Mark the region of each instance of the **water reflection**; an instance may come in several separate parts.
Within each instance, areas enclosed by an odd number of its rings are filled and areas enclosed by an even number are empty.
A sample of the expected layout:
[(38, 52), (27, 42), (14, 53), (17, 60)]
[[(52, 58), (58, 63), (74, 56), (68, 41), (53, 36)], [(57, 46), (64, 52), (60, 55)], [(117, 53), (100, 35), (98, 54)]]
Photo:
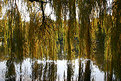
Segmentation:
[(32, 0), (25, 0), (21, 1), (22, 5), (21, 6), (25, 5), (27, 7), (27, 11), (25, 10), (29, 16), (30, 20), (25, 22), (22, 18), (23, 16), (21, 11), (20, 4), (18, 5), (19, 0), (11, 0), (7, 1), (3, 0), (0, 3), (0, 15), (2, 9), (7, 8), (5, 14), (4, 12), (3, 18), (0, 18), (0, 76), (0, 80), (9, 81), (120, 81), (121, 79), (121, 21), (121, 0), (114, 0), (110, 6), (109, 4), (110, 0), (54, 0), (50, 0), (53, 6), (51, 6), (56, 17), (55, 21), (54, 21), (44, 13), (43, 7), (46, 6), (45, 1), (43, 6), (43, 1), (40, 2), (42, 9), (43, 13), (40, 11), (36, 12), (36, 8), (40, 7), (40, 4), (38, 4), (38, 0), (34, 0), (35, 2)]
[(67, 81), (73, 81), (73, 75), (74, 71), (73, 73), (73, 67), (71, 61), (68, 61), (67, 64)]
[[(4, 78), (5, 81), (38, 81), (111, 81), (120, 80), (116, 74), (115, 76), (115, 71), (112, 66), (114, 66), (108, 62), (103, 66), (105, 69), (106, 70), (101, 69), (92, 61), (88, 59), (77, 59), (69, 61), (70, 60), (59, 60), (55, 61), (51, 60), (33, 60), (29, 58), (27, 58), (22, 61), (24, 62), (18, 63), (14, 63), (16, 62), (10, 59), (4, 62), (7, 65), (4, 65), (0, 68), (1, 72), (2, 75), (0, 75), (1, 78)], [(1, 65), (3, 63), (1, 62), (0, 62)], [(5, 69), (5, 72), (2, 72), (1, 71), (4, 71)], [(120, 73), (120, 71), (116, 73)], [(3, 68), (6, 67), (6, 69)]]
[(83, 81), (83, 65), (81, 60), (79, 60), (79, 74), (78, 81)]
[(6, 65), (7, 68), (5, 76), (5, 81), (16, 81), (16, 76), (15, 67), (14, 63), (12, 59), (8, 59), (10, 60), (7, 60)]
[(91, 81), (91, 69), (90, 64), (90, 60), (88, 60), (86, 64), (86, 66), (84, 76), (84, 81)]

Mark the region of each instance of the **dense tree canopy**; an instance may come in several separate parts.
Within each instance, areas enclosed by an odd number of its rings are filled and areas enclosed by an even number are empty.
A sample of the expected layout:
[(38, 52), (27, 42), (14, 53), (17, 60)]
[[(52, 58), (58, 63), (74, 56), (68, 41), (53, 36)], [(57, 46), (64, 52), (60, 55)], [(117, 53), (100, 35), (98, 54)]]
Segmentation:
[[(100, 67), (100, 64), (106, 62), (105, 66), (103, 70), (107, 71), (107, 76), (110, 75), (108, 81), (112, 80), (113, 72), (112, 67), (115, 71), (121, 71), (120, 67), (121, 57), (121, 5), (121, 0), (115, 0), (111, 2), (107, 0), (3, 0), (1, 1), (0, 2), (0, 36), (2, 36), (5, 38), (3, 39), (4, 45), (3, 45), (5, 52), (5, 54), (9, 54), (12, 57), (20, 58), (21, 57), (26, 56), (24, 57), (31, 56), (31, 58), (33, 58), (42, 59), (43, 57), (47, 59), (54, 60), (65, 58), (64, 56), (67, 56), (66, 59), (71, 60), (78, 57), (82, 57), (94, 60), (97, 60), (97, 63)], [(86, 76), (90, 75), (90, 61), (88, 61), (86, 67), (86, 73), (82, 76)], [(121, 80), (121, 75), (116, 73), (115, 72), (117, 78), (118, 76)], [(68, 80), (70, 80), (70, 76), (68, 76)], [(68, 66), (73, 66), (70, 64), (68, 64)], [(49, 5), (49, 8), (47, 8), (47, 5)], [(114, 65), (120, 65), (118, 66), (112, 66)], [(86, 81), (87, 81), (85, 77), (84, 79)], [(109, 66), (107, 62), (109, 62)], [(68, 67), (68, 69), (72, 69), (70, 68)], [(54, 65), (50, 66), (53, 67)], [(50, 13), (48, 12), (51, 11)]]

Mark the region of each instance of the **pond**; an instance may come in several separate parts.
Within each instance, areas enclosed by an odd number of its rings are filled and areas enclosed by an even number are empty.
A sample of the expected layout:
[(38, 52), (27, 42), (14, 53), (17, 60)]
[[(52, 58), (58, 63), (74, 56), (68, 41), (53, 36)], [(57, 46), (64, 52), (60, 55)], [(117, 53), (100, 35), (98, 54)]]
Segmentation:
[(0, 81), (121, 81), (121, 0), (1, 0), (0, 3)]
[[(89, 59), (81, 57), (76, 57), (70, 60), (71, 59), (67, 59), (63, 58), (54, 60), (42, 58), (37, 58), (29, 56), (25, 57), (12, 57), (9, 55), (3, 55), (4, 53), (1, 52), (0, 55), (2, 55), (1, 57), (0, 64), (0, 81), (111, 81), (109, 80), (116, 81), (120, 81), (120, 77), (117, 77), (113, 68), (112, 70), (113, 66), (111, 66), (111, 62), (106, 63), (105, 64), (103, 58), (99, 59), (100, 57), (98, 53), (96, 58), (95, 56), (95, 59)], [(120, 75), (120, 71), (116, 73), (118, 74), (119, 73)], [(97, 59), (96, 59), (97, 57), (99, 58)], [(120, 66), (119, 67), (120, 69)]]
[(82, 58), (69, 61), (67, 60), (55, 60), (57, 61), (49, 60), (44, 60), (34, 59), (34, 60), (30, 58), (26, 58), (21, 62), (17, 63), (11, 60), (5, 60), (1, 62), (0, 63), (0, 81), (31, 81), (42, 81), (40, 80), (47, 81), (70, 81), (68, 80), (75, 81), (80, 80), (80, 81), (84, 79), (90, 79), (90, 81), (94, 81), (92, 80), (99, 81), (104, 81), (105, 73), (105, 72), (99, 69), (97, 65), (93, 64), (95, 63), (89, 59), (84, 59)]

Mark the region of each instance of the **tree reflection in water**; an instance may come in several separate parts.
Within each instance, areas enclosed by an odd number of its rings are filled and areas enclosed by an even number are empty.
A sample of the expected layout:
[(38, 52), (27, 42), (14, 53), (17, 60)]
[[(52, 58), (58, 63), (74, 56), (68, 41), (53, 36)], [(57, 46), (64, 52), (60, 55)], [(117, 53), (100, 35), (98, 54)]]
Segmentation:
[(6, 64), (7, 68), (5, 76), (6, 77), (5, 81), (16, 81), (16, 74), (15, 67), (14, 63), (12, 59), (8, 59), (10, 60), (7, 60)]
[(67, 81), (73, 81), (73, 74), (74, 74), (72, 62), (70, 61), (68, 61), (67, 64)]
[(86, 66), (84, 76), (84, 81), (91, 81), (91, 71), (90, 64), (90, 60), (88, 60), (86, 64)]
[[(112, 62), (107, 62), (104, 66), (104, 70), (99, 68), (101, 67), (100, 66), (96, 66), (94, 62), (93, 64), (93, 61), (89, 59), (76, 59), (75, 61), (73, 60), (60, 60), (56, 61), (48, 60), (47, 61), (43, 60), (35, 60), (34, 59), (32, 63), (31, 60), (33, 59), (27, 58), (20, 62), (22, 63), (17, 64), (12, 60), (9, 59), (6, 63), (6, 67), (7, 67), (5, 74), (5, 80), (8, 81), (18, 81), (16, 80), (23, 81), (29, 80), (36, 81), (34, 80), (43, 81), (91, 81), (104, 80), (109, 81), (118, 80), (117, 76), (113, 74), (115, 73), (113, 69), (114, 68), (112, 64), (109, 64)], [(120, 74), (120, 71), (116, 73)]]
[(50, 62), (44, 62), (46, 63), (41, 62), (43, 63), (38, 63), (36, 60), (32, 66), (32, 81), (38, 80), (41, 81), (55, 81), (57, 78), (57, 64), (54, 63), (54, 61)]
[[(97, 80), (104, 81), (121, 81), (121, 4), (121, 0), (62, 0), (47, 0), (47, 2), (42, 2), (46, 0), (40, 1), (38, 0), (2, 0), (0, 3), (0, 45), (2, 41), (2, 45), (0, 47), (0, 66), (2, 63), (7, 64), (0, 67), (0, 78), (1, 76), (7, 81), (24, 81), (29, 80), (34, 81), (38, 80), (39, 81), (63, 81), (61, 80), (68, 81), (99, 81)], [(50, 10), (52, 10), (52, 14), (48, 15), (44, 13), (44, 10), (48, 12), (47, 6), (49, 5)], [(54, 15), (54, 19), (49, 16)], [(7, 11), (3, 13), (4, 9)], [(6, 66), (5, 72), (3, 71)], [(25, 19), (30, 18), (27, 20)]]

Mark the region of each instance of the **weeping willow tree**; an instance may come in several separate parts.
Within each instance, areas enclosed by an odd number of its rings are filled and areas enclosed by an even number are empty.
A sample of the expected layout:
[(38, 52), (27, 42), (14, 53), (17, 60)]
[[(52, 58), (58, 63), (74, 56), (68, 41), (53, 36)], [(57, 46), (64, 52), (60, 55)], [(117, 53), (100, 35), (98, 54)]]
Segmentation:
[(76, 2), (75, 0), (74, 0), (69, 2), (69, 7), (68, 5), (69, 9), (69, 14), (68, 27), (67, 37), (68, 47), (68, 55), (70, 59), (71, 56), (72, 46), (71, 45), (74, 40), (74, 36), (76, 27), (76, 4), (75, 6)]
[[(80, 41), (80, 54), (83, 55), (84, 55), (84, 52), (83, 51), (85, 47), (87, 49), (85, 50), (87, 55), (91, 55), (89, 54), (90, 50), (90, 41), (91, 43), (90, 39), (91, 41), (90, 36), (90, 31), (89, 33), (90, 29), (90, 21), (89, 16), (90, 14), (88, 13), (91, 13), (91, 9), (89, 9), (93, 7), (90, 7), (91, 2), (90, 4), (91, 1), (83, 1), (79, 0), (78, 2), (79, 6), (78, 4), (79, 8), (79, 24), (80, 28), (79, 33), (80, 31), (79, 35)], [(88, 6), (85, 5), (86, 3), (87, 5)]]
[[(114, 1), (113, 10), (113, 19), (114, 23), (113, 21), (113, 27), (111, 31), (112, 32), (111, 37), (111, 42), (112, 54), (118, 53), (116, 56), (120, 58), (121, 50), (120, 51), (121, 47), (120, 39), (121, 35), (121, 26), (120, 28), (121, 22), (121, 18), (120, 20), (121, 15), (120, 12), (121, 14), (121, 10), (120, 7), (121, 9), (120, 3), (121, 5), (121, 1), (114, 0), (116, 1)], [(114, 56), (115, 56), (115, 55), (114, 54)]]
[[(38, 1), (36, 2), (28, 2), (28, 6), (30, 15), (30, 23), (28, 31), (28, 35), (30, 51), (30, 56), (31, 54), (33, 58), (34, 57), (38, 58), (40, 56), (41, 58), (46, 57), (46, 59), (56, 59), (56, 38), (55, 25), (54, 21), (50, 19), (50, 18), (45, 15), (44, 10), (43, 10), (45, 6), (44, 3)], [(42, 10), (42, 14), (41, 12)], [(36, 8), (37, 7), (39, 8)]]
[(15, 11), (16, 15), (15, 16), (15, 21), (16, 19), (15, 24), (15, 28), (14, 33), (15, 31), (15, 37), (14, 37), (16, 41), (18, 53), (16, 53), (20, 55), (21, 58), (23, 54), (23, 34), (22, 36), (23, 29), (21, 17), (20, 12), (19, 12), (16, 4)]
[[(49, 56), (52, 60), (57, 54), (55, 53), (57, 53), (61, 54), (58, 56), (61, 56), (63, 52), (62, 52), (64, 49), (65, 56), (67, 52), (68, 58), (70, 58), (75, 55), (75, 48), (79, 46), (80, 53), (78, 54), (81, 56), (87, 56), (89, 59), (92, 51), (92, 48), (96, 48), (98, 49), (99, 43), (96, 43), (96, 41), (102, 42), (100, 45), (102, 44), (102, 47), (99, 47), (100, 48), (104, 48), (106, 49), (102, 49), (103, 53), (105, 52), (104, 56), (106, 60), (112, 57), (111, 51), (112, 52), (117, 49), (119, 53), (120, 51), (120, 32), (117, 30), (120, 30), (119, 23), (120, 25), (120, 18), (118, 18), (120, 11), (120, 6), (118, 5), (121, 1), (115, 1), (113, 12), (113, 15), (109, 14), (108, 15), (107, 2), (106, 0), (95, 0), (97, 1), (89, 0), (91, 1), (83, 0), (74, 0), (70, 1), (66, 0), (50, 0), (46, 1), (46, 0), (41, 1), (37, 0), (23, 0), (22, 5), (25, 5), (27, 13), (25, 15), (29, 14), (30, 21), (25, 21), (22, 14), (19, 9), (18, 0), (11, 0), (9, 1), (3, 1), (6, 6), (11, 6), (11, 8), (7, 10), (6, 11), (6, 15), (4, 15), (4, 27), (5, 25), (4, 31), (5, 43), (4, 47), (8, 45), (9, 50), (19, 49), (22, 53), (25, 53), (25, 50), (26, 52), (34, 57), (38, 58), (38, 54), (41, 58), (43, 56), (47, 57)], [(54, 14), (56, 18), (57, 19), (53, 20), (48, 16), (44, 13), (47, 4), (49, 4), (52, 8), (54, 12)], [(78, 41), (80, 42), (78, 43), (74, 43)], [(76, 36), (79, 35), (79, 37)], [(112, 51), (110, 50), (113, 49)]]
[[(105, 71), (106, 80), (112, 80), (113, 74), (117, 74), (118, 75), (116, 77), (120, 78), (120, 74), (121, 74), (120, 70), (121, 48), (121, 29), (120, 24), (121, 26), (121, 8), (120, 3), (121, 5), (121, 1), (117, 0), (114, 1), (112, 5), (111, 13), (109, 13), (110, 9), (108, 10), (107, 4), (107, 0), (47, 0), (49, 1), (43, 0), (11, 0), (7, 1), (8, 0), (3, 0), (0, 4), (0, 17), (3, 17), (2, 22), (3, 22), (4, 32), (4, 42), (5, 52), (11, 54), (12, 58), (14, 56), (22, 57), (25, 55), (30, 56), (33, 58), (41, 59), (46, 58), (46, 59), (55, 60), (61, 56), (61, 55), (67, 56), (68, 61), (74, 59), (77, 51), (78, 50), (81, 51), (77, 55), (81, 56), (79, 57), (80, 59), (83, 55), (85, 58), (96, 60), (97, 65), (100, 66), (100, 64), (104, 64), (105, 61), (105, 66), (100, 68), (106, 71), (106, 73)], [(56, 18), (54, 20), (46, 14), (45, 13), (46, 5), (49, 4), (53, 11)], [(90, 78), (91, 72), (90, 61), (88, 61), (86, 65), (84, 76)], [(73, 73), (71, 70), (72, 64), (68, 65), (68, 80), (71, 80)], [(6, 10), (5, 14), (1, 14), (2, 12), (2, 8)], [(28, 20), (24, 18), (24, 15), (28, 15)], [(22, 8), (26, 8), (26, 10), (21, 10)], [(50, 66), (50, 69), (54, 67), (53, 63), (51, 68)], [(19, 2), (19, 1), (23, 4), (18, 4)], [(45, 73), (47, 69), (47, 66), (44, 68), (46, 68)], [(92, 52), (96, 50), (96, 53)], [(53, 74), (51, 75), (55, 75), (57, 73)], [(19, 6), (24, 6), (25, 7), (21, 7)], [(77, 50), (75, 50), (77, 46)], [(64, 50), (65, 55), (63, 53)], [(104, 60), (102, 63), (102, 59)], [(43, 75), (46, 76), (46, 74)], [(83, 79), (86, 80), (86, 78)], [(5, 8), (7, 7), (8, 9)]]
[[(71, 1), (65, 0), (59, 1), (61, 0), (55, 1), (54, 0), (52, 1), (53, 3), (53, 7), (55, 12), (57, 25), (58, 31), (58, 38), (60, 43), (60, 47), (61, 51), (60, 49), (61, 52), (63, 47), (62, 45), (64, 44), (64, 51), (68, 50), (67, 51), (67, 52), (69, 59), (71, 55), (72, 57), (71, 51), (72, 53), (72, 49), (74, 49), (73, 47), (74, 43), (73, 45), (75, 35), (76, 33), (76, 2), (75, 0)], [(63, 30), (64, 28), (64, 32)]]
[(2, 2), (0, 2), (0, 18), (2, 15)]
[(120, 61), (121, 57), (121, 26), (120, 28), (121, 24), (121, 13), (120, 15), (121, 11), (121, 7), (120, 3), (121, 5), (121, 1), (115, 0), (113, 3), (113, 16), (112, 14), (113, 18), (112, 16), (113, 23), (113, 26), (111, 30), (111, 35), (110, 36), (111, 40), (110, 38), (111, 42), (110, 41), (111, 45), (111, 55), (112, 53), (111, 62), (112, 68), (114, 68), (115, 72), (113, 73), (117, 75), (117, 78), (121, 79), (120, 77), (121, 77), (120, 75), (121, 71), (120, 72), (121, 68), (120, 70), (121, 64), (120, 66), (121, 59)]
[[(4, 44), (5, 48), (5, 52), (10, 54), (12, 57), (15, 56), (19, 56), (19, 57), (23, 55), (23, 47), (22, 32), (22, 21), (20, 13), (18, 9), (18, 7), (16, 3), (16, 0), (15, 2), (11, 0), (9, 2), (5, 1), (4, 4), (5, 7), (10, 6), (10, 9), (6, 9), (6, 14), (4, 16), (4, 20), (3, 18), (4, 22), (4, 38), (5, 46)], [(18, 51), (15, 51), (16, 50)]]

